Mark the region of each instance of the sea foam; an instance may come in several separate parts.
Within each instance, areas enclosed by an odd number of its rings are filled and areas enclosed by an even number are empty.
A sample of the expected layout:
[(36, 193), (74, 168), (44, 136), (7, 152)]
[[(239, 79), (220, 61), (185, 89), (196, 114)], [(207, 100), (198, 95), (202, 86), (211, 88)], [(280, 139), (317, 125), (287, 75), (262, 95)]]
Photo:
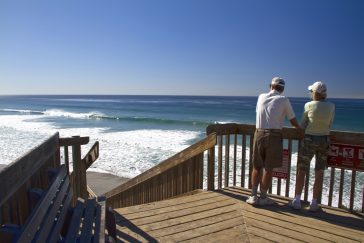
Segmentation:
[(139, 174), (171, 156), (189, 146), (191, 141), (202, 135), (200, 132), (180, 130), (174, 130), (144, 129), (139, 130), (110, 132), (108, 129), (95, 127), (89, 128), (58, 128), (51, 123), (39, 121), (42, 116), (36, 115), (2, 115), (0, 121), (0, 147), (4, 148), (0, 151), (0, 163), (7, 164), (23, 155), (24, 153), (38, 145), (43, 141), (58, 131), (61, 137), (82, 136), (86, 136), (90, 137), (89, 145), (83, 146), (82, 155), (83, 157), (95, 142), (99, 140), (100, 148), (100, 157), (92, 166), (93, 169), (97, 169), (120, 176), (130, 178)]

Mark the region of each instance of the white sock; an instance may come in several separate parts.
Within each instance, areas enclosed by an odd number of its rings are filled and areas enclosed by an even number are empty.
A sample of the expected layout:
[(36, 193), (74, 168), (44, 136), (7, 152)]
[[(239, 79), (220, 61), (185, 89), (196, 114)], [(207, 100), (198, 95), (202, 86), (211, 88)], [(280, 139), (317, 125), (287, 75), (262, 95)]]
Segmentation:
[(311, 205), (317, 205), (317, 199), (315, 199), (313, 198), (311, 202)]
[(301, 194), (296, 194), (295, 199), (299, 201), (301, 200)]

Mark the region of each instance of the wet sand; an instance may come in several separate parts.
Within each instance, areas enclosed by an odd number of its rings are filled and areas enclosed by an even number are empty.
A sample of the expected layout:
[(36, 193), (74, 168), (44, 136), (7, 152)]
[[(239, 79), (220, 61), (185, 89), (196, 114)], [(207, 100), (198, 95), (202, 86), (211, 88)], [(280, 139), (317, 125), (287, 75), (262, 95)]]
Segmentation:
[(0, 164), (0, 171), (4, 168), (7, 166), (3, 164)]
[(95, 194), (99, 196), (104, 194), (105, 193), (118, 186), (127, 181), (130, 178), (125, 178), (116, 176), (111, 174), (94, 172), (87, 172), (87, 182), (88, 186), (92, 189)]

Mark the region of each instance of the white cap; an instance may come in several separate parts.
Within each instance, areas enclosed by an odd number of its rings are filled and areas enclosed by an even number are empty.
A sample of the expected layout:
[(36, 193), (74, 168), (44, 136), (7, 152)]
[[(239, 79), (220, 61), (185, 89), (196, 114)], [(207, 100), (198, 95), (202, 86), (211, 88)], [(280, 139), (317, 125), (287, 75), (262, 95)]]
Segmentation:
[(278, 77), (274, 77), (271, 82), (271, 85), (277, 85), (285, 87), (283, 86), (285, 86), (285, 82), (282, 78)]
[(316, 92), (322, 94), (326, 94), (327, 89), (326, 86), (323, 82), (319, 81), (318, 81), (313, 84), (309, 86), (308, 85), (308, 90), (314, 92)]

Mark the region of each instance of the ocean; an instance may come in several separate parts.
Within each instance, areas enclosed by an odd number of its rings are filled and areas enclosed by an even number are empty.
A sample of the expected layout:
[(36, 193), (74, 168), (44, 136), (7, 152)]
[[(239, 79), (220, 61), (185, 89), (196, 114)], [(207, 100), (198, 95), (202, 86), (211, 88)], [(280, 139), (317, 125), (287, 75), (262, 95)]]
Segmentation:
[[(90, 169), (94, 171), (111, 173), (120, 176), (130, 178), (139, 174), (187, 147), (204, 137), (206, 127), (210, 124), (232, 122), (236, 123), (255, 124), (255, 108), (257, 97), (167, 96), (135, 96), (101, 95), (36, 95), (32, 96), (0, 96), (0, 164), (8, 164), (58, 131), (61, 137), (68, 137), (77, 135), (90, 137), (90, 143), (81, 151), (85, 154), (95, 141), (100, 141), (100, 156)], [(328, 99), (337, 105), (334, 123), (332, 129), (337, 130), (364, 132), (364, 99)], [(289, 98), (298, 119), (302, 117), (304, 103), (310, 98)], [(363, 178), (359, 178), (358, 189), (363, 188)]]

